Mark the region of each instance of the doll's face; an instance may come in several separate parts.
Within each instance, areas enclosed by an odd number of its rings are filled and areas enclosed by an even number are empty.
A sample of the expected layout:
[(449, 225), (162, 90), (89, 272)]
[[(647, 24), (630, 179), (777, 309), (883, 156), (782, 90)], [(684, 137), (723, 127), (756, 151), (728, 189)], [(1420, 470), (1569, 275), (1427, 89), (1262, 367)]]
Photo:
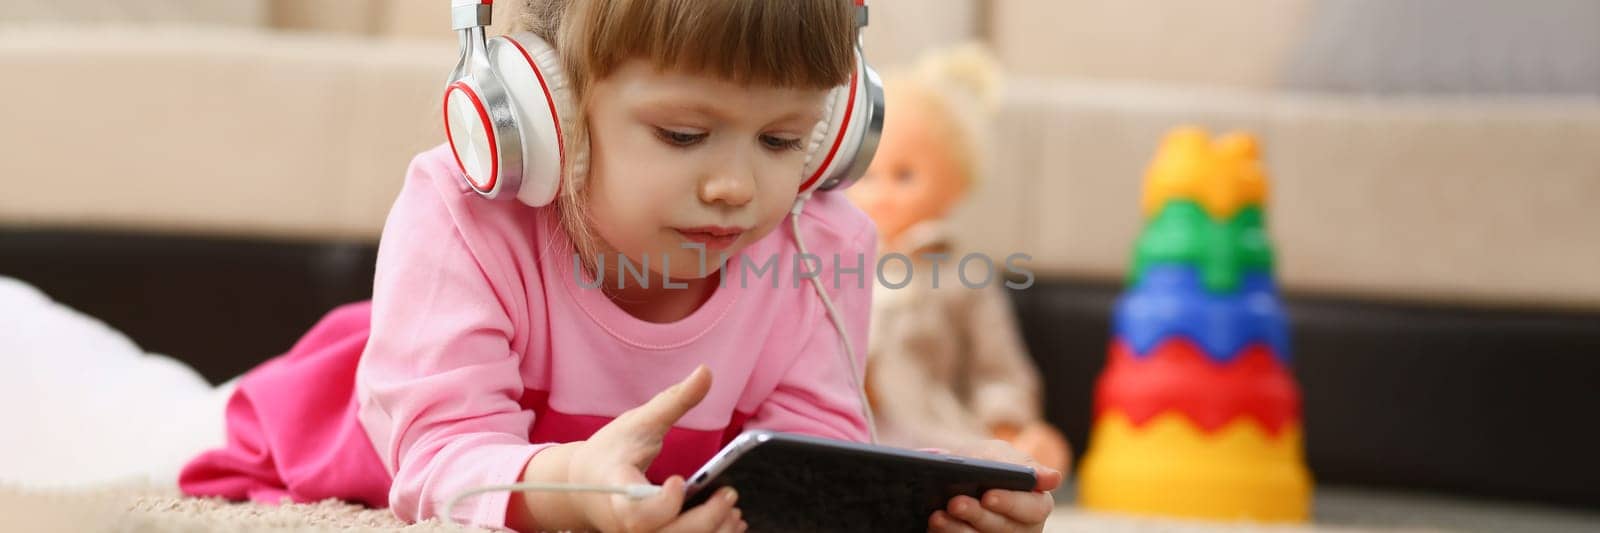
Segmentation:
[[(892, 243), (908, 227), (925, 220), (941, 218), (963, 196), (968, 181), (956, 159), (952, 156), (943, 121), (936, 120), (927, 105), (898, 105), (890, 112), (885, 114), (884, 130), (875, 156), (866, 173), (860, 181), (846, 191), (851, 200), (874, 220), (883, 239)], [(908, 99), (899, 99), (910, 104), (914, 103)]]
[[(694, 279), (715, 270), (718, 253), (734, 257), (740, 249), (762, 238), (784, 218), (796, 198), (804, 164), (807, 138), (820, 118), (824, 91), (741, 85), (718, 78), (675, 71), (659, 71), (645, 60), (633, 60), (592, 85), (587, 116), (591, 134), (591, 164), (587, 207), (607, 255), (620, 252), (639, 265), (646, 256), (657, 281), (663, 273), (675, 279)], [(704, 243), (708, 272), (700, 272), (700, 252), (682, 246), (692, 242)], [(662, 257), (670, 257), (670, 272), (663, 272)]]

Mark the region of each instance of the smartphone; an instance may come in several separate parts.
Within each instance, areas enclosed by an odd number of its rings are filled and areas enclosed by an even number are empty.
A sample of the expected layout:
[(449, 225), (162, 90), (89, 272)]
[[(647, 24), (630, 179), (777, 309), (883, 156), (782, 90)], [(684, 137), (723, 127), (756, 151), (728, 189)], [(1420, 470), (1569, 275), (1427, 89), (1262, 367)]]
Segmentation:
[(963, 494), (977, 498), (990, 489), (1030, 491), (1037, 485), (1033, 469), (1019, 465), (754, 429), (739, 435), (690, 478), (684, 510), (701, 504), (723, 486), (733, 486), (739, 493), (738, 507), (752, 531), (926, 531), (931, 513), (944, 508), (952, 497)]

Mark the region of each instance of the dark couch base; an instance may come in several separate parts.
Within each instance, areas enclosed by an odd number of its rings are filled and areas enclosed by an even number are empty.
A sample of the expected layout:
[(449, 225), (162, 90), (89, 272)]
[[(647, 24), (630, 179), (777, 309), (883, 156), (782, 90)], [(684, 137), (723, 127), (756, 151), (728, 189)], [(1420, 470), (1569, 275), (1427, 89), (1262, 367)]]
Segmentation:
[[(1292, 295), (1286, 298), (1293, 325), (1295, 372), (1304, 394), (1308, 462), (1319, 482), (1433, 489), (1446, 492), (1600, 507), (1600, 392), (1600, 314), (1478, 310), (1371, 303)], [(57, 300), (107, 322), (151, 351), (183, 358), (214, 383), (223, 381), (286, 349), (323, 314), (336, 305), (370, 297), (375, 249), (371, 244), (246, 241), (70, 231), (0, 230), (0, 274), (33, 283)], [(1079, 448), (1087, 441), (1091, 389), (1105, 358), (1111, 306), (1121, 289), (1116, 284), (1043, 279), (1031, 289), (1013, 293), (1026, 338), (1047, 383), (1047, 414)]]
[[(1303, 392), (1307, 460), (1319, 482), (1430, 489), (1455, 493), (1600, 507), (1600, 359), (1600, 314), (1500, 311), (1373, 303), (1291, 295), (1285, 298), (1291, 320), (1294, 372)], [(1111, 309), (1122, 288), (1117, 284), (1052, 280), (1013, 295), (1026, 339), (1047, 381), (1047, 415), (1079, 446), (1086, 442), (1090, 421), (1090, 398), (1109, 340)]]

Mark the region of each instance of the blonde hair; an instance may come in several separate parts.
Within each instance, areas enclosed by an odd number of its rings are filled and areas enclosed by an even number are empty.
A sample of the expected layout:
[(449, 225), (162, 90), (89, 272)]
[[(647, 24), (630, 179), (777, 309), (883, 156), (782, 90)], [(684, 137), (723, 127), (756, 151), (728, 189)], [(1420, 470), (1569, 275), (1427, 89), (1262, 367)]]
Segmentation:
[(1001, 71), (991, 53), (981, 44), (968, 43), (926, 53), (910, 66), (885, 72), (884, 82), (889, 113), (914, 106), (929, 114), (939, 135), (948, 140), (951, 155), (960, 167), (969, 187), (980, 181), (988, 172), (993, 118), (998, 109), (1001, 95)]
[[(846, 83), (854, 67), (855, 23), (850, 0), (522, 0), (522, 9), (513, 30), (532, 32), (553, 46), (562, 58), (579, 116), (564, 126), (568, 154), (588, 154), (588, 128), (583, 116), (588, 107), (588, 89), (631, 59), (642, 58), (663, 69), (683, 69), (745, 84), (759, 84), (790, 88), (824, 89)], [(569, 159), (561, 192), (555, 202), (562, 225), (589, 270), (599, 246), (591, 229), (584, 193), (588, 162), (584, 156)]]

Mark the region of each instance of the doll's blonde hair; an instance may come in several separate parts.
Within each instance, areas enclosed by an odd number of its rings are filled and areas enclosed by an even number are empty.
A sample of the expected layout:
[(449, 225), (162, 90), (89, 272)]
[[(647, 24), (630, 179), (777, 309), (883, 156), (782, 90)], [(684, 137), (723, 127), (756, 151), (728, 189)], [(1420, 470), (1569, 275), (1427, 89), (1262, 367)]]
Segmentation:
[(890, 70), (883, 76), (889, 117), (899, 109), (918, 107), (935, 121), (931, 126), (949, 143), (950, 152), (970, 188), (988, 174), (994, 116), (998, 110), (1002, 88), (1002, 74), (997, 63), (987, 48), (977, 43), (967, 43), (925, 53), (909, 66)]
[[(684, 69), (740, 83), (794, 88), (823, 89), (846, 83), (853, 69), (856, 34), (853, 5), (847, 0), (524, 0), (514, 30), (532, 32), (555, 47), (562, 59), (578, 110), (588, 109), (588, 89), (630, 59), (643, 58), (663, 69)], [(564, 170), (567, 180), (555, 202), (564, 228), (587, 267), (598, 249), (585, 206), (588, 161), (575, 157)], [(586, 121), (581, 118), (565, 126), (568, 154), (587, 154), (588, 135)]]

